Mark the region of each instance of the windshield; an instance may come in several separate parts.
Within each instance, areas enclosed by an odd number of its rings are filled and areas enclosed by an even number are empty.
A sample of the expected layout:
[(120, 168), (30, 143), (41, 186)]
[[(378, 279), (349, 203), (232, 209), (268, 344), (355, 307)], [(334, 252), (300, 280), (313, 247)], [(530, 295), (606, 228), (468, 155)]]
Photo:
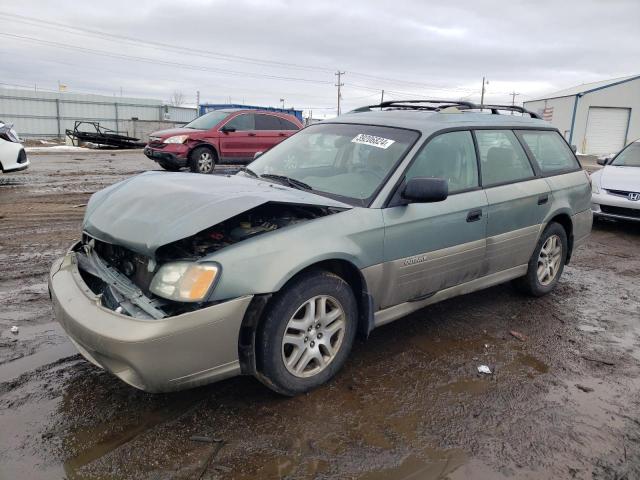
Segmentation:
[(206, 130), (211, 129), (231, 114), (230, 113), (221, 111), (213, 111), (203, 115), (199, 117), (187, 124), (186, 124), (184, 128), (197, 129), (202, 130)]
[(355, 204), (366, 205), (390, 173), (417, 139), (419, 134), (413, 131), (395, 128), (349, 124), (318, 124), (306, 128), (270, 150), (251, 163), (249, 168), (258, 175), (282, 175), (299, 182), (303, 182), (316, 191), (349, 199)]
[(610, 165), (619, 166), (625, 166), (640, 167), (640, 142), (636, 142), (631, 144), (620, 153), (613, 161)]

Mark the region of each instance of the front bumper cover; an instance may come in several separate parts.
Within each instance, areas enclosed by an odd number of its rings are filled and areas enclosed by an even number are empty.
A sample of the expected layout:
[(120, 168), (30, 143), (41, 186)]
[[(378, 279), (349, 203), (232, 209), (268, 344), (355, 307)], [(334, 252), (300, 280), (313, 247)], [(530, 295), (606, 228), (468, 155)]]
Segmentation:
[(159, 162), (161, 161), (177, 168), (181, 168), (187, 166), (188, 162), (187, 154), (187, 150), (184, 152), (173, 152), (160, 150), (152, 148), (153, 147), (146, 146), (143, 151), (146, 156), (152, 160)]
[(640, 222), (640, 214), (636, 216), (616, 213), (606, 212), (602, 210), (601, 206), (610, 207), (616, 207), (616, 210), (621, 209), (634, 210), (640, 212), (640, 201), (631, 201), (623, 196), (610, 194), (605, 189), (601, 189), (599, 193), (592, 193), (592, 204), (591, 209), (595, 217)]
[(99, 297), (94, 294), (85, 283), (80, 274), (75, 253), (70, 251), (66, 256), (56, 261), (50, 270), (49, 285), (56, 317), (82, 355), (96, 365), (112, 373), (130, 385), (149, 392), (163, 392), (183, 389), (209, 383), (240, 374), (240, 365), (238, 357), (238, 338), (242, 321), (253, 296), (244, 296), (195, 311), (162, 319), (146, 320), (120, 314), (101, 306)]

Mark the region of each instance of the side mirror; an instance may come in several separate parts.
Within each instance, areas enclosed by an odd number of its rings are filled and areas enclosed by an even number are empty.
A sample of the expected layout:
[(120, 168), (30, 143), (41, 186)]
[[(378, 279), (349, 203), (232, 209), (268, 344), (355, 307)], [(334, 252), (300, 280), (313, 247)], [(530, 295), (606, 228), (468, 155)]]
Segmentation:
[(608, 157), (606, 158), (598, 158), (597, 160), (597, 164), (604, 166), (608, 164), (611, 160), (612, 159)]
[(224, 133), (228, 133), (235, 132), (236, 130), (236, 128), (229, 126), (225, 125), (219, 130)]
[(409, 180), (404, 187), (401, 193), (401, 198), (410, 203), (426, 203), (444, 201), (448, 196), (448, 180), (441, 178), (421, 177), (417, 177)]
[(253, 158), (254, 160), (260, 157), (263, 153), (262, 151), (259, 151), (255, 153)]

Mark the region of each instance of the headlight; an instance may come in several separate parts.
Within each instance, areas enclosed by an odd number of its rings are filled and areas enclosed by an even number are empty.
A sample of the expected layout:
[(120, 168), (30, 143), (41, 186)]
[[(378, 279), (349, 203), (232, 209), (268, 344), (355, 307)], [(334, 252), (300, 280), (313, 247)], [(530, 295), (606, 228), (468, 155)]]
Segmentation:
[(220, 268), (217, 264), (211, 263), (177, 262), (163, 264), (154, 276), (149, 287), (151, 292), (161, 297), (175, 301), (188, 302), (199, 302), (205, 299), (218, 278), (220, 272)]
[(173, 144), (184, 143), (190, 137), (187, 135), (176, 135), (178, 136), (173, 136), (169, 137), (163, 141), (163, 143), (168, 144)]

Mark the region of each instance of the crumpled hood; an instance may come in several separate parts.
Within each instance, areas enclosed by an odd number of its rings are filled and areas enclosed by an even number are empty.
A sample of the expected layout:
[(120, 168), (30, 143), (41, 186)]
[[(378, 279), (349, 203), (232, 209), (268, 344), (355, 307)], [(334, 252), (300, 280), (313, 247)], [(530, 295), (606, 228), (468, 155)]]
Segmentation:
[(608, 165), (602, 169), (601, 178), (601, 186), (608, 190), (619, 190), (635, 192), (640, 192), (640, 167), (628, 167)]
[(270, 202), (350, 208), (350, 205), (308, 192), (242, 176), (225, 176), (182, 173), (147, 172), (113, 185), (94, 194), (88, 204), (83, 224), (83, 230), (93, 237), (106, 242), (123, 246), (139, 253), (152, 257), (160, 246), (188, 237), (241, 213), (265, 203)]
[(150, 134), (150, 137), (157, 137), (163, 139), (173, 136), (177, 135), (192, 134), (202, 132), (203, 130), (194, 129), (188, 128), (170, 128), (172, 129), (167, 129), (154, 132)]

